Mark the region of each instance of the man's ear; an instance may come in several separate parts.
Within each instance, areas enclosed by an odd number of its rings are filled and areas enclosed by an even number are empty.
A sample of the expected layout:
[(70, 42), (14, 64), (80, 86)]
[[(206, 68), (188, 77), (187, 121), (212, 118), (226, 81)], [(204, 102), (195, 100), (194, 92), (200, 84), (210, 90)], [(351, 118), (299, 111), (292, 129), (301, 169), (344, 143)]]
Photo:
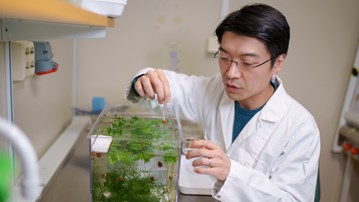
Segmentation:
[(272, 69), (274, 75), (275, 74), (276, 74), (280, 72), (283, 64), (286, 57), (286, 54), (282, 54), (278, 56), (276, 60)]

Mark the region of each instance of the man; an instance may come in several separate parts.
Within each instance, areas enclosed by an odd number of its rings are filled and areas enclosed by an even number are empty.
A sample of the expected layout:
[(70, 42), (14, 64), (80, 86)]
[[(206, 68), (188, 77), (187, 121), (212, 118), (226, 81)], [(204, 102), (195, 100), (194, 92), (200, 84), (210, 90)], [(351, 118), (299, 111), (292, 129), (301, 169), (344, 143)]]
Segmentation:
[(196, 173), (215, 176), (217, 180), (213, 189), (213, 198), (224, 201), (314, 201), (320, 150), (320, 142), (319, 131), (312, 115), (302, 106), (285, 92), (283, 83), (277, 75), (280, 71), (287, 54), (290, 35), (290, 29), (285, 17), (277, 10), (267, 5), (261, 4), (252, 4), (230, 14), (220, 23), (216, 30), (219, 44), (219, 50), (215, 55), (219, 62), (220, 74), (211, 78), (185, 75), (165, 70), (148, 68), (141, 71), (133, 81), (131, 89), (127, 92), (127, 98), (135, 102), (147, 100), (159, 104), (165, 103), (170, 108), (176, 107), (183, 118), (199, 123), (204, 127), (206, 140), (193, 141), (190, 146), (197, 149), (191, 151), (186, 155), (187, 159), (200, 157), (192, 162)]

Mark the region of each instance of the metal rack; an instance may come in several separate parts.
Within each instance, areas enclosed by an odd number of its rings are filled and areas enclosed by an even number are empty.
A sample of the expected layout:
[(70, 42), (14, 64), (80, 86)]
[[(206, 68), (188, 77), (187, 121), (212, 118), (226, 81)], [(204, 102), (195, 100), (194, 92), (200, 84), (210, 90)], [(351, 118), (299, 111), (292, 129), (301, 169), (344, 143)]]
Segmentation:
[(343, 106), (333, 146), (332, 151), (336, 153), (343, 153), (347, 155), (347, 157), (341, 190), (340, 202), (344, 202), (348, 201), (348, 194), (350, 187), (353, 169), (353, 161), (359, 161), (359, 99), (359, 79), (358, 75), (359, 69), (359, 44), (353, 66)]

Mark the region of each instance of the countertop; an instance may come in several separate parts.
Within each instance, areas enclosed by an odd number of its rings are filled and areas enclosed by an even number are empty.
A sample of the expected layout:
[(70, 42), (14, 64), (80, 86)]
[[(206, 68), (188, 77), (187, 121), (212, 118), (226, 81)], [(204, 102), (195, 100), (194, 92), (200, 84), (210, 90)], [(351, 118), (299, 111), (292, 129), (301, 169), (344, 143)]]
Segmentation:
[[(90, 129), (86, 129), (80, 137), (78, 141), (61, 167), (53, 178), (49, 184), (44, 190), (40, 199), (39, 202), (90, 202), (90, 187), (89, 164), (89, 148), (87, 136)], [(188, 195), (179, 194), (178, 201), (181, 202), (205, 202), (218, 201), (210, 196)]]

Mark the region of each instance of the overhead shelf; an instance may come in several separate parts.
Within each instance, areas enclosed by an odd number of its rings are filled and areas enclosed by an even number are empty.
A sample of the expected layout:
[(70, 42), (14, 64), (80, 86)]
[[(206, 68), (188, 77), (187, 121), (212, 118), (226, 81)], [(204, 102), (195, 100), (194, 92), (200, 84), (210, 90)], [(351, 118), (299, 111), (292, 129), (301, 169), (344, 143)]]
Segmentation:
[(24, 0), (0, 0), (1, 37), (1, 41), (22, 40), (35, 40), (46, 39), (67, 38), (90, 37), (104, 37), (106, 27), (114, 27), (115, 19), (97, 14), (83, 9), (65, 1), (66, 0)]

